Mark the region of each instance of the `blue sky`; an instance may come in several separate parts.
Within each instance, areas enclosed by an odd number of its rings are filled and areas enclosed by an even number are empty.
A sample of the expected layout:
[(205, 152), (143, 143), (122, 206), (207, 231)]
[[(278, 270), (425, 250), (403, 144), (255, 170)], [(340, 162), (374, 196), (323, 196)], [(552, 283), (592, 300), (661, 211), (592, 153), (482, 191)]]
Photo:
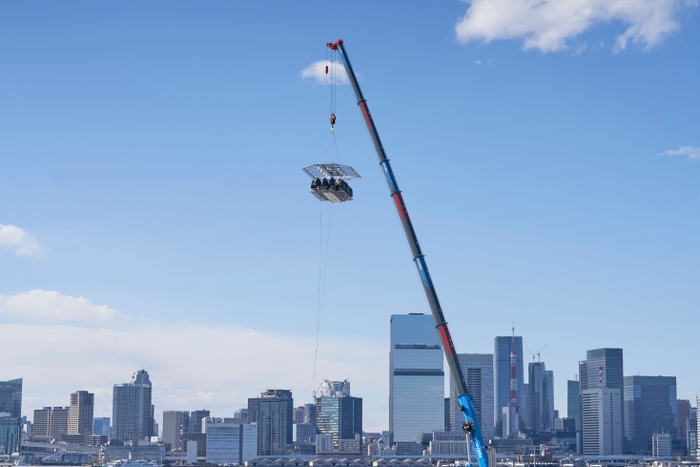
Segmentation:
[[(556, 407), (565, 412), (565, 379), (572, 379), (587, 348), (624, 347), (626, 374), (676, 375), (679, 398), (695, 398), (700, 376), (688, 363), (699, 343), (693, 320), (699, 310), (700, 216), (697, 60), (700, 50), (697, 7), (690, 1), (620, 2), (615, 12), (600, 1), (544, 2), (546, 12), (515, 0), (500, 0), (494, 12), (485, 0), (472, 1), (329, 2), (1, 2), (0, 17), (0, 232), (0, 322), (14, 349), (0, 379), (25, 377), (25, 413), (45, 405), (66, 405), (70, 391), (87, 388), (97, 392), (98, 415), (109, 415), (112, 384), (128, 381), (133, 370), (147, 367), (156, 388), (156, 411), (207, 408), (227, 416), (266, 387), (292, 387), (298, 404), (309, 400), (315, 333), (320, 203), (310, 195), (303, 166), (323, 161), (328, 140), (329, 87), (301, 77), (302, 69), (326, 57), (324, 43), (343, 37), (409, 208), (459, 352), (491, 353), (494, 336), (509, 334), (512, 320), (530, 352), (548, 346), (541, 357), (555, 373)], [(341, 162), (351, 165), (364, 177), (354, 183), (355, 201), (333, 207), (318, 378), (351, 379), (354, 393), (365, 398), (367, 429), (387, 429), (389, 315), (428, 311), (371, 145), (348, 86), (337, 90), (337, 142)]]

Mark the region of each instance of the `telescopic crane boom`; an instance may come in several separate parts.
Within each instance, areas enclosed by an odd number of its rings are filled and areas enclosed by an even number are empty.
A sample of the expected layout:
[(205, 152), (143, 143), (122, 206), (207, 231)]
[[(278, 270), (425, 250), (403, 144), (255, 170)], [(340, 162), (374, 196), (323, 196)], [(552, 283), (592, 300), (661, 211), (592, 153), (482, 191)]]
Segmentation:
[(474, 453), (480, 467), (488, 467), (488, 458), (472, 397), (468, 393), (463, 373), (459, 364), (457, 356), (426, 262), (410, 219), (402, 196), (382, 144), (377, 130), (349, 59), (341, 38), (338, 42), (326, 44), (333, 50), (338, 51), (374, 146), (389, 189), (396, 208), (418, 272), (421, 280), (422, 286), (438, 331), (447, 362), (457, 390), (459, 405), (464, 417), (463, 429), (470, 439)]

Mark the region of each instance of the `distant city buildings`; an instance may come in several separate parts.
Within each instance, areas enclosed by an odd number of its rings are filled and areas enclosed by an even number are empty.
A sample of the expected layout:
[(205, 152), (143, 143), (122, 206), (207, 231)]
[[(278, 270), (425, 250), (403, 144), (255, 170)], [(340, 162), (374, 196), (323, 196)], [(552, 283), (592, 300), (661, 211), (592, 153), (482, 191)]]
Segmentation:
[(34, 410), (33, 438), (38, 439), (51, 440), (49, 439), (59, 440), (64, 435), (68, 434), (69, 424), (69, 407), (57, 407), (46, 407)]
[(123, 441), (135, 441), (147, 439), (152, 435), (154, 426), (152, 400), (152, 387), (148, 373), (144, 370), (140, 370), (134, 374), (130, 383), (120, 384), (115, 384), (113, 390), (112, 417), (113, 425), (112, 429), (114, 438)]
[(602, 456), (619, 455), (623, 453), (622, 437), (623, 431), (622, 426), (621, 389), (596, 388), (583, 390), (581, 398), (582, 424), (582, 454), (589, 456)]
[[(496, 436), (507, 437), (516, 434), (520, 427), (520, 417), (525, 418), (526, 408), (526, 398), (524, 385), (523, 340), (521, 336), (497, 336), (494, 341), (494, 423)], [(511, 351), (515, 351), (515, 394), (511, 394)], [(517, 396), (515, 407), (512, 402), (513, 396)]]
[(177, 450), (180, 448), (183, 424), (183, 411), (164, 411), (163, 414), (162, 437), (163, 442), (170, 446), (170, 450)]
[[(618, 348), (601, 348), (587, 351), (586, 360), (579, 363), (581, 395), (581, 424), (583, 455), (609, 455), (624, 452), (624, 418), (622, 398), (623, 392), (623, 350)], [(593, 406), (594, 402), (605, 406)], [(598, 452), (601, 454), (587, 454), (591, 452)]]
[(93, 426), (93, 434), (101, 436), (111, 436), (111, 425), (110, 421), (111, 421), (110, 417), (94, 417)]
[(244, 465), (246, 461), (257, 456), (258, 437), (258, 428), (256, 424), (249, 424), (219, 423), (206, 425), (206, 458), (207, 462), (215, 465)]
[(412, 313), (407, 315), (392, 315), (390, 323), (390, 377), (389, 414), (389, 430), (395, 442), (411, 442), (423, 434), (444, 430), (444, 380), (443, 357), (440, 341), (432, 316), (418, 313)]
[(293, 398), (290, 390), (276, 389), (263, 392), (260, 397), (248, 399), (248, 422), (257, 424), (258, 436), (257, 434), (258, 455), (266, 456), (273, 455), (284, 455), (287, 451), (287, 447), (293, 443), (293, 429), (292, 425), (293, 405)]
[[(624, 431), (626, 450), (641, 454), (650, 454), (654, 452), (653, 439), (654, 434), (667, 433), (675, 438), (678, 433), (678, 422), (676, 377), (652, 376), (625, 376), (624, 381)], [(660, 443), (666, 442), (664, 437)]]
[(581, 388), (579, 380), (567, 380), (567, 417), (575, 420), (576, 431), (580, 431), (581, 413)]
[(203, 409), (201, 410), (190, 411), (188, 430), (188, 434), (194, 434), (203, 433), (203, 429), (202, 422), (203, 419), (210, 416), (210, 411)]
[(6, 381), (0, 381), (0, 454), (4, 455), (19, 451), (19, 447), (21, 442), (22, 410), (22, 378)]
[(528, 427), (532, 430), (540, 432), (545, 431), (551, 431), (554, 427), (554, 392), (553, 371), (546, 370), (545, 363), (540, 361), (536, 362), (533, 361), (528, 364), (528, 390), (529, 394), (528, 401)]
[[(493, 365), (494, 361), (493, 354), (458, 354), (458, 359), (467, 384), (467, 390), (472, 397), (476, 408), (478, 421), (485, 439), (491, 439), (494, 435), (494, 374)], [(450, 374), (449, 423), (450, 431), (458, 432), (463, 439), (462, 425), (464, 418), (457, 399), (459, 395), (456, 391), (456, 386), (452, 376)], [(441, 443), (446, 440), (441, 438), (436, 442)]]
[(94, 394), (87, 391), (77, 391), (70, 395), (70, 403), (68, 419), (68, 434), (73, 435), (91, 435), (93, 430), (94, 406)]
[(350, 384), (347, 380), (343, 381), (331, 381), (325, 380), (321, 386), (316, 399), (316, 413), (318, 434), (331, 434), (333, 450), (340, 451), (340, 440), (355, 439), (356, 435), (362, 436), (362, 414), (362, 399), (350, 396)]

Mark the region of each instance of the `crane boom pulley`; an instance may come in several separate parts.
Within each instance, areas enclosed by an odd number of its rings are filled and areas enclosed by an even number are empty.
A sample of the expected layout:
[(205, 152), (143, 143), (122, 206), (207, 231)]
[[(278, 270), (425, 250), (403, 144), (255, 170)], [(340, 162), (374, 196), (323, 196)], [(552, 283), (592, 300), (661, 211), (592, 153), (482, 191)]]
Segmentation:
[(402, 196), (369, 109), (360, 87), (344, 46), (343, 40), (341, 39), (334, 43), (327, 43), (327, 47), (338, 52), (369, 133), (386, 180), (392, 198), (396, 208), (418, 272), (429, 307), (433, 316), (447, 362), (457, 390), (459, 405), (464, 417), (463, 428), (471, 443), (475, 456), (480, 467), (488, 467), (488, 458), (479, 423), (475, 406), (471, 396), (468, 392), (466, 382), (443, 313), (420, 246)]

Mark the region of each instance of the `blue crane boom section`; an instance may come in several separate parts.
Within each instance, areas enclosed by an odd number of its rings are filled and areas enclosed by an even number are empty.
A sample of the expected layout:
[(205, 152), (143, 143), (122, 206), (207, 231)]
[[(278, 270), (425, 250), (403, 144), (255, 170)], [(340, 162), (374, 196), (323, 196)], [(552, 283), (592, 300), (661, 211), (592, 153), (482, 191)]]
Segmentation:
[(339, 52), (340, 58), (346, 72), (368, 130), (398, 214), (416, 266), (424, 291), (442, 343), (442, 347), (452, 376), (456, 386), (460, 408), (464, 418), (463, 429), (470, 439), (474, 453), (480, 467), (488, 467), (488, 458), (475, 407), (472, 397), (468, 392), (464, 376), (442, 310), (421, 249), (402, 196), (372, 117), (341, 39), (334, 43), (327, 43), (328, 47)]

